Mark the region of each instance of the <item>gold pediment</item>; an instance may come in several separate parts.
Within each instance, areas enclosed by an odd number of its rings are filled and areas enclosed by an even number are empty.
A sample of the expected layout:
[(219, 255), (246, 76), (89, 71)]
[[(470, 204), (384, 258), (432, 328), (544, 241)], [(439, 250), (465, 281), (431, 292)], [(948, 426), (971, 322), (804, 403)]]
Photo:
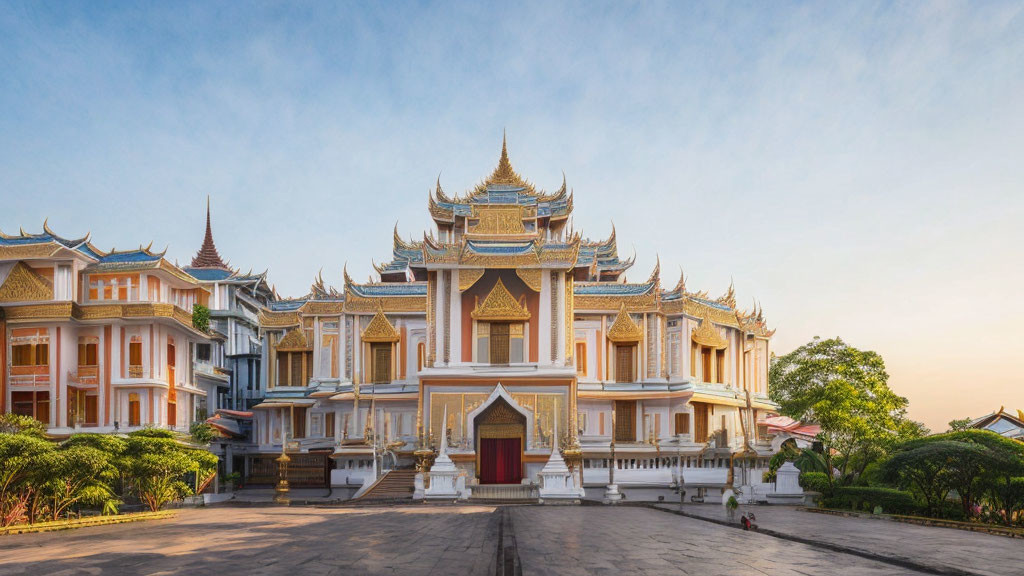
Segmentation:
[(399, 341), (400, 335), (393, 325), (388, 321), (382, 310), (378, 310), (377, 312), (361, 335), (362, 341), (374, 343), (385, 342), (393, 343)]
[(283, 338), (278, 343), (276, 349), (279, 351), (308, 351), (310, 347), (306, 339), (304, 329), (300, 326), (288, 331)]
[(50, 301), (54, 299), (53, 289), (50, 283), (33, 271), (31, 267), (22, 262), (18, 262), (12, 269), (0, 289), (0, 302), (19, 302)]
[(707, 346), (716, 349), (723, 349), (727, 347), (728, 343), (726, 339), (721, 336), (708, 316), (705, 316), (698, 327), (693, 329), (691, 333), (693, 341), (702, 346)]
[(516, 269), (517, 276), (533, 291), (539, 293), (541, 290), (541, 281), (542, 269), (520, 269)]
[(525, 321), (532, 316), (524, 304), (517, 300), (507, 289), (499, 277), (490, 293), (481, 301), (477, 297), (475, 307), (471, 314), (472, 319), (486, 321)]
[(625, 303), (623, 303), (615, 320), (608, 331), (607, 338), (613, 342), (638, 342), (642, 339), (643, 331), (641, 327), (634, 322), (626, 310)]
[(523, 224), (523, 207), (516, 205), (486, 206), (473, 205), (470, 219), (471, 223), (467, 228), (467, 234), (488, 235), (521, 235), (527, 232)]

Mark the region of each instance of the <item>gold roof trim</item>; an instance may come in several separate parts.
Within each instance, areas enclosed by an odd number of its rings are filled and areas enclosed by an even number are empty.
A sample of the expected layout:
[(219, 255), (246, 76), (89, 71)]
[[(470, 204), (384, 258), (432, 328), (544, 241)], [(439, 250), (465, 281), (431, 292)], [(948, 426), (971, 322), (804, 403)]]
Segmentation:
[(475, 308), (471, 313), (472, 319), (487, 321), (524, 321), (532, 317), (525, 305), (515, 299), (499, 278), (491, 291), (481, 303), (477, 296)]
[(46, 258), (52, 256), (60, 250), (61, 246), (54, 242), (22, 245), (0, 246), (0, 259), (6, 260), (22, 258)]
[(22, 262), (18, 262), (11, 270), (0, 289), (0, 302), (17, 302), (50, 301), (54, 300), (54, 293), (51, 284), (34, 271), (31, 267)]
[(633, 321), (626, 309), (625, 303), (622, 303), (618, 314), (613, 324), (608, 330), (607, 338), (614, 342), (638, 342), (642, 339), (643, 333), (643, 329)]
[(388, 320), (385, 315), (382, 309), (378, 309), (376, 314), (361, 335), (362, 342), (388, 342), (392, 343), (397, 342), (400, 338), (400, 334)]
[(344, 313), (371, 313), (381, 309), (388, 313), (408, 313), (425, 314), (427, 309), (427, 296), (369, 297), (356, 296), (352, 291), (347, 291), (344, 304)]
[(532, 290), (539, 293), (541, 290), (542, 269), (516, 269), (516, 275)]
[(292, 312), (283, 312), (261, 311), (259, 315), (259, 326), (266, 328), (283, 328), (293, 326), (300, 324), (299, 314)]
[(276, 351), (307, 351), (311, 349), (306, 339), (304, 330), (301, 326), (297, 326), (285, 334), (285, 335), (278, 343), (276, 347)]
[(728, 344), (727, 340), (721, 336), (708, 316), (705, 316), (698, 327), (691, 330), (691, 336), (694, 342), (700, 345), (720, 349), (726, 348)]
[(459, 291), (461, 292), (466, 290), (473, 286), (485, 273), (485, 269), (479, 268), (481, 269), (460, 269), (458, 274), (459, 280)]

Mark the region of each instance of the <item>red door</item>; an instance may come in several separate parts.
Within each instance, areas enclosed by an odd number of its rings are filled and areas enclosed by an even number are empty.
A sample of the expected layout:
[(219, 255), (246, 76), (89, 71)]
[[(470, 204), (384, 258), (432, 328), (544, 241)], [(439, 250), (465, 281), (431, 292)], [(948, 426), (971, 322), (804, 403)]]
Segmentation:
[(521, 444), (521, 438), (482, 438), (480, 442), (480, 484), (518, 484), (522, 481)]

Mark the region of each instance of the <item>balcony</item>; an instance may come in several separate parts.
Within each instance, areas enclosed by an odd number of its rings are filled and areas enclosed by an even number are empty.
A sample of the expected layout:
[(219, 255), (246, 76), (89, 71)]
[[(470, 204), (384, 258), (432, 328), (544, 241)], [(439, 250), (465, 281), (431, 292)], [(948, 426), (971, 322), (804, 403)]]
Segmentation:
[(49, 370), (49, 366), (9, 366), (9, 384), (12, 386), (24, 386), (35, 387), (48, 386), (50, 382)]
[(99, 376), (98, 366), (78, 366), (76, 370), (67, 372), (67, 379), (70, 384), (80, 387), (89, 387), (98, 385), (98, 374)]

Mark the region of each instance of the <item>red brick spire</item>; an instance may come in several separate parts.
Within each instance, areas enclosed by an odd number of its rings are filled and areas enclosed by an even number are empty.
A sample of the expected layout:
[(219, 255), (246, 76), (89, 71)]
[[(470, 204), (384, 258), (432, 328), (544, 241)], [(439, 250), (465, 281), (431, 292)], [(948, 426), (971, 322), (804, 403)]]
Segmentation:
[(210, 211), (210, 200), (208, 195), (206, 222), (206, 230), (204, 240), (200, 249), (192, 260), (191, 267), (196, 268), (217, 268), (228, 269), (228, 267), (221, 258), (215, 246), (212, 234)]

